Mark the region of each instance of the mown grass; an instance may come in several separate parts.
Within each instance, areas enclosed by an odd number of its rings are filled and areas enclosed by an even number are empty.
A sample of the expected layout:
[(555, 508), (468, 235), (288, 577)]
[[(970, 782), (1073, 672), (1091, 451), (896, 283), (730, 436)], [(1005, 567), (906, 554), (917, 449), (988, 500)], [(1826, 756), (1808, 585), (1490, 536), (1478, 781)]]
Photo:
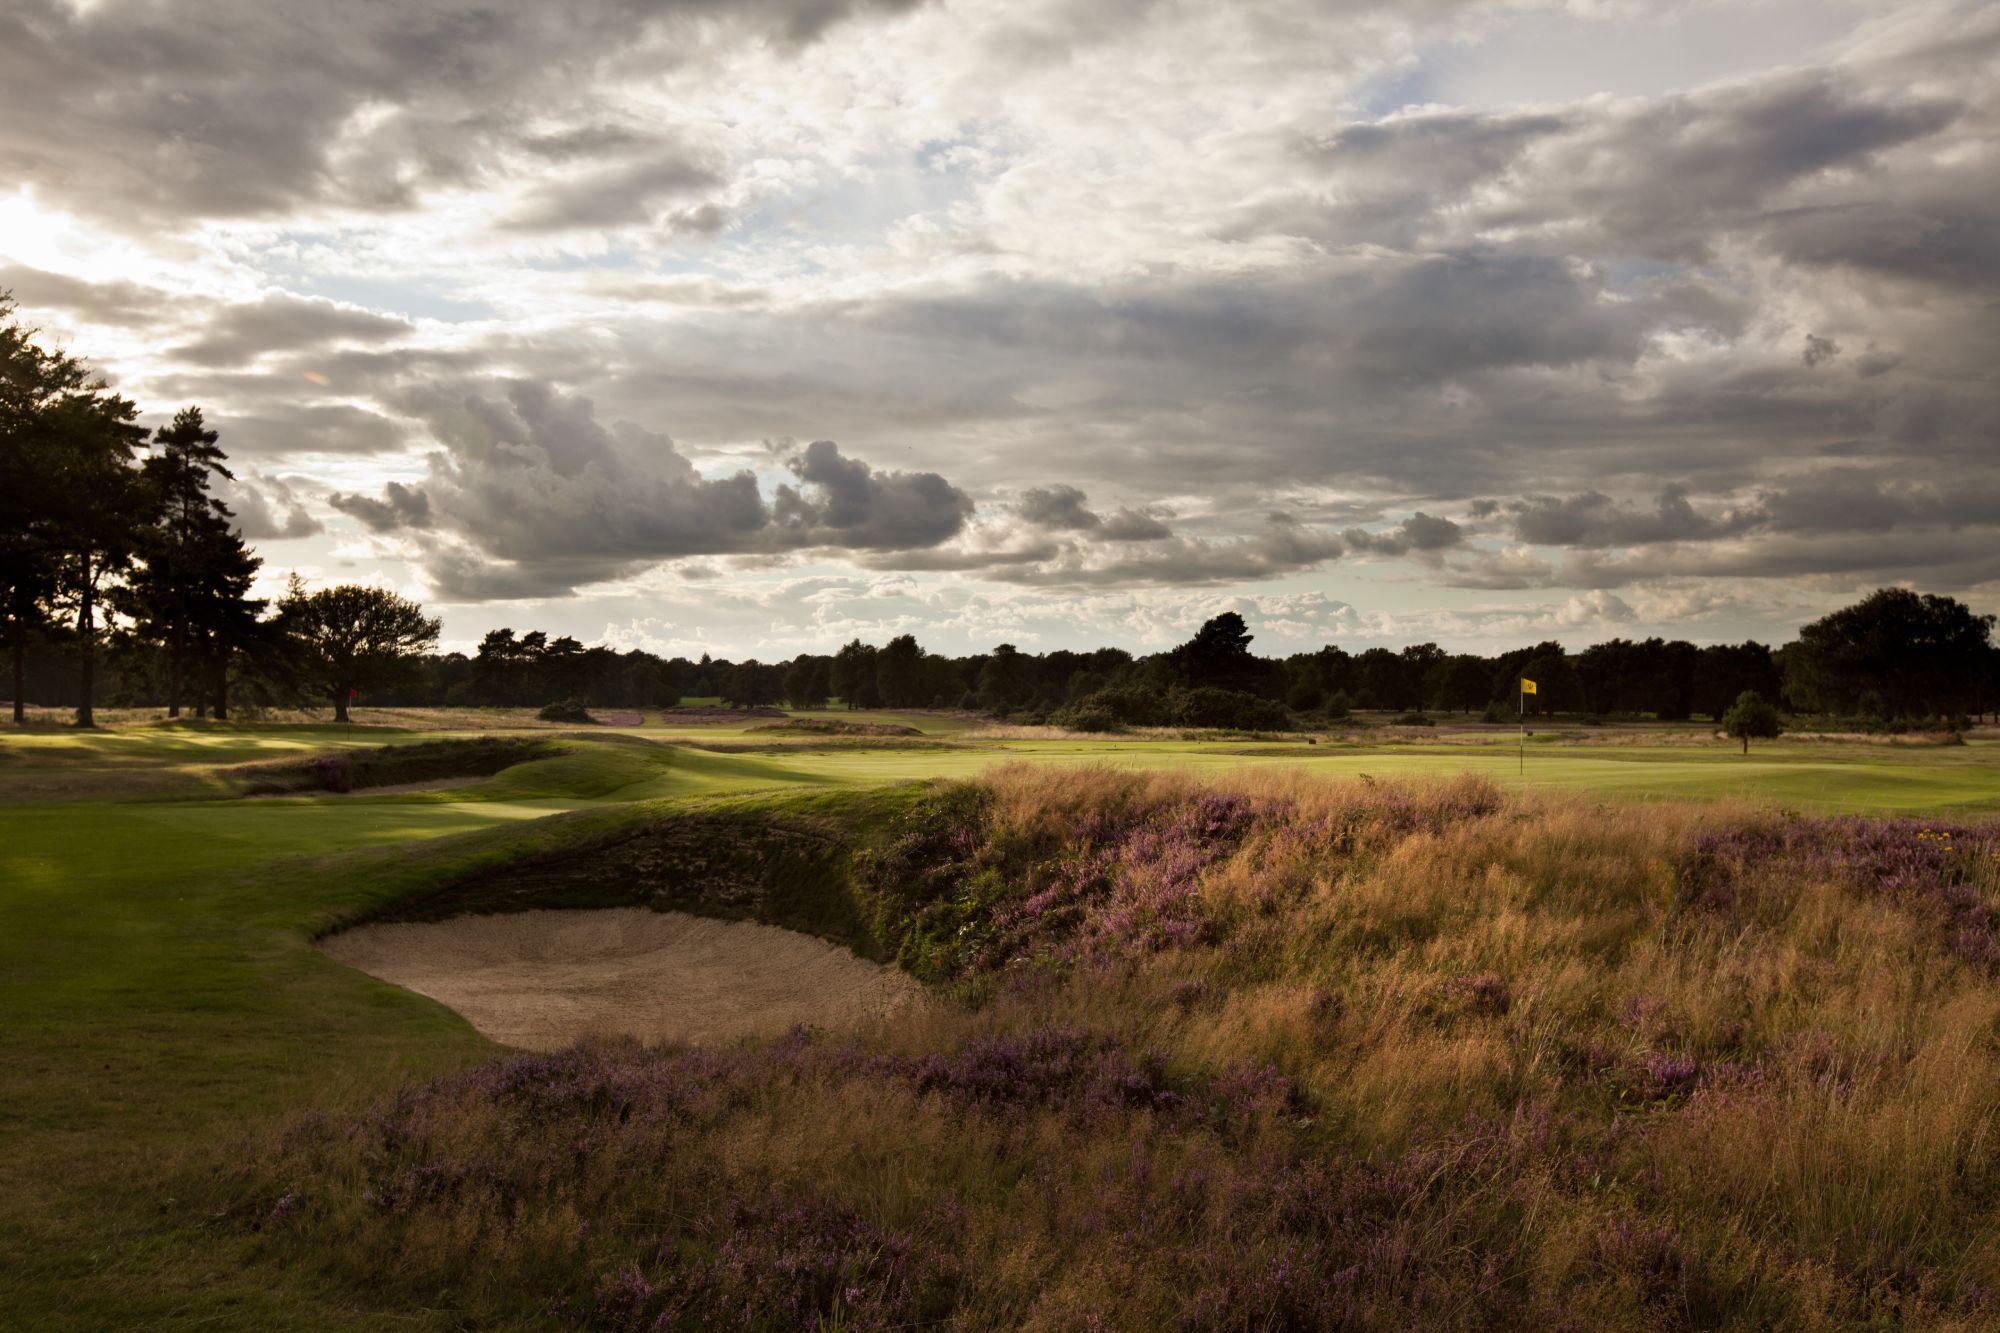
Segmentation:
[[(1406, 828), (1365, 813), (1408, 795), (1392, 775), (1443, 776), (1458, 756), (1206, 743), (1023, 743), (983, 750), (716, 753), (595, 735), (470, 787), (404, 796), (165, 801), (156, 777), (385, 740), (382, 734), (182, 727), (92, 737), (8, 735), (0, 768), (28, 775), (0, 806), (0, 1320), (0, 1327), (414, 1327), (648, 1320), (684, 1296), (684, 1315), (751, 1308), (785, 1326), (800, 1295), (756, 1275), (884, 1253), (838, 1318), (938, 1309), (978, 1322), (1306, 1325), (1332, 1308), (1313, 1285), (1231, 1286), (1250, 1274), (1345, 1273), (1348, 1318), (1375, 1323), (1987, 1325), (1994, 1270), (1995, 989), (1936, 902), (1875, 893), (1783, 844), (1771, 879), (1732, 880), (1727, 902), (1683, 901), (1675, 870), (1704, 835), (1811, 824), (1716, 800), (1741, 773), (1728, 753), (1549, 753), (1590, 796), (1498, 783), (1491, 809)], [(585, 1053), (574, 1078), (665, 1089), (668, 1137), (632, 1137), (583, 1106), (530, 1127), (485, 1093), (493, 1072), (425, 1094), (443, 1115), (380, 1160), (338, 1157), (299, 1125), (363, 1123), (410, 1081), (481, 1067), (494, 1049), (439, 1006), (332, 965), (308, 947), (315, 931), (415, 901), (444, 883), (498, 883), (525, 860), (576, 855), (644, 824), (696, 815), (741, 833), (760, 820), (845, 830), (842, 855), (745, 908), (905, 961), (958, 999), (861, 1049), (824, 1041), (704, 1057)], [(1213, 777), (1247, 802), (1294, 801), (1194, 856), (1190, 892), (1154, 902), (1091, 888), (1035, 931), (1011, 914), (1106, 846), (1123, 810), (1172, 823)], [(1751, 756), (1796, 809), (1992, 806), (1991, 743), (1958, 750), (1852, 755), (1824, 746)], [(519, 1218), (500, 1226), (477, 1197), (384, 1214), (361, 1196), (384, 1179), (491, 1141), (548, 1171), (563, 1133), (595, 1146), (575, 1184), (508, 1175)], [(1048, 762), (1031, 774), (986, 775), (974, 823), (885, 782), (981, 773), (1017, 754)], [(123, 771), (99, 800), (36, 785), (69, 750)], [(1313, 810), (1358, 812), (1355, 838), (1270, 856), (1281, 827), (1315, 828)], [(1162, 884), (1170, 839), (1110, 882)], [(1667, 783), (1704, 804), (1608, 799)], [(898, 900), (921, 866), (946, 868), (933, 896)], [(912, 857), (902, 841), (936, 836), (951, 855)]]

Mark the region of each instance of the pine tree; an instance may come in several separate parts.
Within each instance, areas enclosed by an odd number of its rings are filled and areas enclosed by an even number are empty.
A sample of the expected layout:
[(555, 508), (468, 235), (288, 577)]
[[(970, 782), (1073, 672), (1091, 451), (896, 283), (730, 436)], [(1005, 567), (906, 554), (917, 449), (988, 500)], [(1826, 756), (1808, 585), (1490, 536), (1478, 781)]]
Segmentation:
[[(257, 565), (230, 526), (231, 510), (209, 491), (214, 477), (233, 479), (218, 445), (219, 433), (207, 428), (200, 407), (188, 407), (154, 434), (155, 453), (142, 466), (142, 478), (153, 513), (139, 547), (143, 568), (130, 579), (119, 604), (133, 621), (133, 636), (165, 652), (168, 670), (166, 694), (169, 717), (179, 717), (192, 665), (211, 660), (222, 645), (210, 641), (223, 624), (238, 625), (242, 608), (231, 609), (226, 603), (244, 598)], [(198, 689), (199, 711), (205, 711), (211, 695)]]
[(141, 539), (150, 505), (133, 463), (134, 449), (146, 439), (134, 402), (110, 392), (101, 381), (93, 381), (53, 402), (43, 413), (50, 462), (49, 513), (50, 543), (58, 558), (57, 589), (63, 605), (75, 613), (74, 629), (79, 648), (79, 683), (76, 726), (94, 727), (95, 671), (105, 588), (129, 567)]
[(4, 624), (11, 665), (11, 696), (14, 722), (25, 719), (24, 676), (29, 636), (50, 627), (61, 584), (62, 560), (56, 525), (62, 506), (55, 484), (59, 470), (52, 427), (52, 412), (65, 398), (87, 392), (90, 380), (86, 366), (65, 354), (46, 350), (35, 341), (36, 331), (11, 320), (15, 308), (8, 294), (0, 290), (0, 622)]

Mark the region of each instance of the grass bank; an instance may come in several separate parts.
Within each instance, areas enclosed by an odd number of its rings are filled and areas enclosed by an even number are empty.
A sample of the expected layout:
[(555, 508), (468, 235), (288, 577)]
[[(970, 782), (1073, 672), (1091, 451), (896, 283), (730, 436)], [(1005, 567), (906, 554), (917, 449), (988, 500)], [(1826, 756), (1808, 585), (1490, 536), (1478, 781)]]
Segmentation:
[(476, 1323), (605, 1327), (841, 1325), (1327, 1327), (1982, 1325), (2000, 1274), (1993, 1139), (2000, 1126), (1999, 839), (1991, 828), (1507, 797), (1485, 782), (1330, 785), (1293, 777), (1210, 784), (1155, 774), (1019, 768), (870, 810), (880, 823), (851, 843), (850, 889), (878, 944), (958, 1001), (864, 1042), (810, 1036), (718, 1052), (608, 1047), (502, 1060), (407, 1086), (366, 1106), (308, 1113), (262, 1135), (230, 1176), (229, 1218), (256, 1261), (389, 1302)]

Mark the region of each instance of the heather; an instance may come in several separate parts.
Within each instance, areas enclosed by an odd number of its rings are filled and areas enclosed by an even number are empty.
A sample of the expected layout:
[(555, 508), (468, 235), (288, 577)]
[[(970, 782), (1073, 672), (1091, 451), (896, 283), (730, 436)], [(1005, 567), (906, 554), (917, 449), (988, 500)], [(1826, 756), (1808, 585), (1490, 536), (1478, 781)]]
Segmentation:
[(881, 951), (932, 983), (938, 1001), (889, 1028), (707, 1050), (595, 1044), (547, 1056), (510, 1056), (296, 1116), (232, 1149), (218, 1204), (260, 1260), (407, 1308), (433, 1308), (441, 1292), (464, 1321), (558, 1327), (1701, 1327), (1990, 1326), (2000, 1263), (1994, 1133), (2000, 1126), (2000, 1002), (1993, 948), (2000, 840), (1993, 826), (1505, 795), (1485, 781), (1329, 783), (1291, 774), (1226, 779), (1023, 766), (925, 789), (854, 833), (845, 889)]

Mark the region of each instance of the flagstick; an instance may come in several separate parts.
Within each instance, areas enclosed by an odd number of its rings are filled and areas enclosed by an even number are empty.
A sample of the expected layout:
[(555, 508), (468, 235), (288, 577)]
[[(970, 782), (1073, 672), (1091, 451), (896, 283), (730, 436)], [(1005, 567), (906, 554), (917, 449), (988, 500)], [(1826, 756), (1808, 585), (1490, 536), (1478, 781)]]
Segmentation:
[(1520, 734), (1518, 743), (1519, 761), (1519, 776), (1524, 779), (1525, 773), (1525, 688), (1517, 684), (1517, 713), (1519, 721)]

